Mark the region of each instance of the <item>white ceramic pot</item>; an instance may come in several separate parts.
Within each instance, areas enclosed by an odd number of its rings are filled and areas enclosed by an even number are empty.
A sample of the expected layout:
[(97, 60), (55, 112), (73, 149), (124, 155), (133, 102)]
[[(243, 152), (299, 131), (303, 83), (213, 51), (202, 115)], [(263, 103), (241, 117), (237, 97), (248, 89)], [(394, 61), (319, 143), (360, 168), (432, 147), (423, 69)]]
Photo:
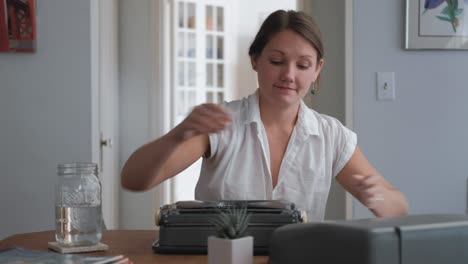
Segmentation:
[(235, 239), (226, 239), (210, 236), (208, 239), (208, 264), (253, 264), (253, 237), (251, 236)]

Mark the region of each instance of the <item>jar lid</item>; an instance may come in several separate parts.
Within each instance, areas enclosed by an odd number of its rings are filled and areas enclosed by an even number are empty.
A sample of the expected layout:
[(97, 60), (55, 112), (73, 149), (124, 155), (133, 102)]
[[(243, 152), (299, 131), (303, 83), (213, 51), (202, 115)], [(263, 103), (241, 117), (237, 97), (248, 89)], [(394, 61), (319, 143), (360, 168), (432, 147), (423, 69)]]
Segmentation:
[(57, 166), (58, 172), (60, 174), (71, 174), (79, 172), (84, 173), (93, 173), (97, 175), (98, 167), (99, 166), (95, 163), (89, 162), (75, 162), (71, 163), (62, 163)]
[(57, 168), (61, 169), (62, 168), (92, 168), (97, 167), (97, 165), (96, 163), (88, 162), (73, 162), (71, 163), (62, 163), (57, 166)]

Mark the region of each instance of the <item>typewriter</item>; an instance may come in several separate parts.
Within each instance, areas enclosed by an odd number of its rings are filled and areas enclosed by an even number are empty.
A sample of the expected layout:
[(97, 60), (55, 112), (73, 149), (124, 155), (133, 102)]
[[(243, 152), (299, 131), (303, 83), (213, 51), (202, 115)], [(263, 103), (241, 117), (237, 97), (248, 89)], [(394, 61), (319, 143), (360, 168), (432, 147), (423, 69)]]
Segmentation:
[(277, 200), (233, 200), (211, 201), (180, 201), (173, 204), (162, 205), (156, 215), (156, 225), (159, 226), (159, 240), (155, 241), (153, 245), (153, 249), (156, 253), (163, 254), (207, 254), (207, 240), (209, 236), (215, 235), (215, 230), (210, 220), (222, 211), (231, 208), (247, 208), (247, 212), (251, 215), (247, 233), (254, 238), (254, 255), (267, 255), (271, 236), (274, 230), (279, 227), (288, 224), (301, 223), (307, 221), (305, 212), (296, 209), (294, 203)]

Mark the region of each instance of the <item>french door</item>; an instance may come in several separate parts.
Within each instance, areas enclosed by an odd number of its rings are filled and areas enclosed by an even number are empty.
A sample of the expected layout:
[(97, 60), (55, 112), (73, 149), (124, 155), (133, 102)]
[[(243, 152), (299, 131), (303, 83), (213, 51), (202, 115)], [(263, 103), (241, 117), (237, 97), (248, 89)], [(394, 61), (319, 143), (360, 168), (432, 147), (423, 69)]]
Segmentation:
[[(204, 103), (214, 103), (218, 104), (230, 98), (230, 92), (228, 64), (226, 49), (229, 40), (226, 14), (230, 11), (226, 0), (172, 0), (172, 49), (171, 62), (172, 66), (171, 77), (171, 101), (172, 109), (171, 114), (172, 128), (184, 119), (194, 106)], [(172, 201), (194, 199), (194, 191), (201, 167), (201, 159), (172, 179)]]

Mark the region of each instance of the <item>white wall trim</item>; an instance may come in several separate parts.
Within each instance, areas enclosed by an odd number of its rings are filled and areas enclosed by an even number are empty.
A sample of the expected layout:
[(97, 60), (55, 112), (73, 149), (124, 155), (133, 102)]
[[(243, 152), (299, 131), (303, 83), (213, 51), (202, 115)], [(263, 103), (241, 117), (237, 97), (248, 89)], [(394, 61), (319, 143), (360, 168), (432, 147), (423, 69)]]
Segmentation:
[[(119, 178), (114, 176), (119, 175), (118, 154), (118, 45), (118, 24), (117, 20), (118, 12), (118, 4), (117, 0), (102, 0), (100, 1), (91, 1), (91, 75), (91, 115), (92, 113), (91, 137), (92, 161), (98, 164), (100, 168), (100, 179), (102, 186), (102, 205), (103, 215), (107, 228), (113, 229), (118, 228), (119, 218)], [(101, 148), (101, 142), (102, 138), (108, 140), (108, 146)]]
[(101, 148), (102, 155), (101, 166), (105, 171), (102, 175), (103, 193), (103, 215), (109, 229), (113, 229), (118, 227), (119, 207), (119, 190), (120, 182), (119, 178), (118, 143), (118, 81), (118, 0), (99, 0), (100, 8), (99, 14), (100, 18), (100, 24), (99, 28), (100, 32), (100, 66), (99, 70), (100, 78), (100, 96), (101, 118), (100, 122), (103, 139), (108, 141), (108, 145)]
[[(345, 3), (345, 70), (345, 123), (348, 128), (353, 129), (354, 123), (354, 90), (353, 86), (354, 82), (353, 75), (354, 77), (353, 60), (353, 0), (346, 0)], [(346, 199), (345, 203), (346, 213), (346, 219), (353, 219), (353, 196), (348, 192), (346, 192)]]
[[(170, 0), (162, 0), (160, 1), (151, 1), (151, 25), (157, 25), (152, 27), (152, 55), (151, 68), (152, 78), (150, 106), (150, 112), (149, 114), (151, 127), (150, 140), (161, 136), (170, 130), (170, 116), (166, 113), (171, 113), (170, 96), (170, 80), (169, 76), (170, 62), (170, 54), (167, 50), (170, 45), (170, 12)], [(171, 178), (155, 188), (154, 195), (155, 208), (162, 204), (168, 204), (172, 199), (173, 191)]]
[(91, 33), (90, 42), (90, 61), (91, 81), (90, 85), (91, 93), (91, 151), (92, 162), (99, 163), (100, 154), (99, 143), (100, 139), (99, 116), (99, 1), (90, 1), (90, 35)]

